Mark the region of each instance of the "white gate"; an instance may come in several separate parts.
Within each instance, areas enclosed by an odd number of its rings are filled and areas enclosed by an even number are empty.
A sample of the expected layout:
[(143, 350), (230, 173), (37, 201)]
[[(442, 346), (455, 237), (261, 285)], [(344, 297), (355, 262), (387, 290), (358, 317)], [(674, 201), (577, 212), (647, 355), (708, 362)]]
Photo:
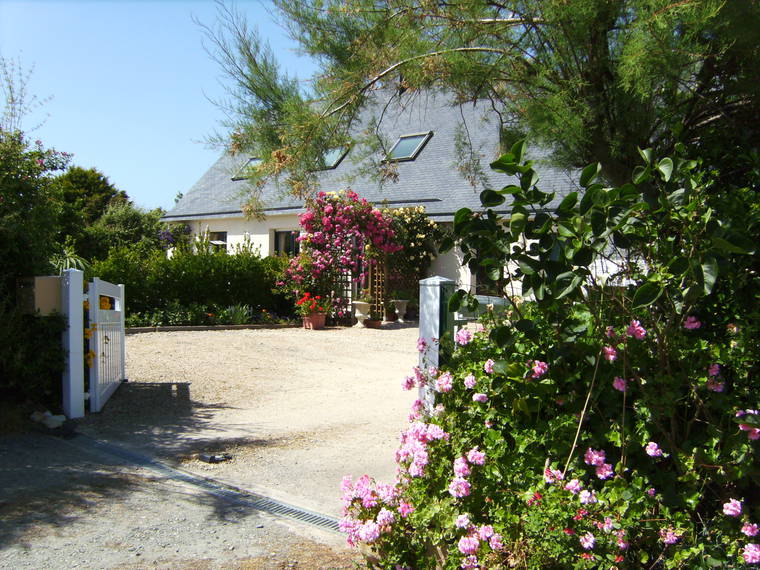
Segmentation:
[(125, 366), (124, 285), (115, 285), (95, 277), (88, 286), (89, 316), (91, 335), (89, 341), (90, 345), (89, 390), (91, 412), (99, 412), (116, 389), (125, 379)]
[[(116, 389), (125, 379), (124, 286), (112, 284), (97, 278), (89, 283), (87, 293), (83, 293), (83, 273), (77, 270), (65, 270), (62, 277), (62, 309), (68, 325), (64, 335), (63, 344), (67, 357), (67, 361), (63, 376), (63, 405), (65, 415), (70, 418), (84, 417), (84, 403), (88, 394), (90, 402), (89, 407), (91, 412), (99, 412)], [(85, 329), (84, 324), (84, 307), (88, 305), (87, 313), (89, 321), (89, 351), (84, 352)], [(89, 389), (86, 395), (84, 388), (84, 362), (86, 358), (89, 369)]]

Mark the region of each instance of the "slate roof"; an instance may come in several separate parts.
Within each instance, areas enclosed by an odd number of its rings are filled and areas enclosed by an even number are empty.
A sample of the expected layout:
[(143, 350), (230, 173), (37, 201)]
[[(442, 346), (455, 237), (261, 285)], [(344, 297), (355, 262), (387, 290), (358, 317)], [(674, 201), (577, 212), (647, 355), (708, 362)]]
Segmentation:
[[(423, 93), (411, 98), (403, 98), (403, 105), (387, 109), (380, 124), (380, 133), (392, 145), (400, 135), (432, 131), (433, 135), (415, 160), (397, 163), (398, 180), (381, 182), (374, 177), (355, 177), (359, 167), (352, 156), (359, 153), (352, 149), (336, 168), (319, 173), (320, 190), (335, 191), (351, 188), (372, 203), (398, 207), (424, 206), (428, 215), (438, 221), (450, 221), (457, 210), (463, 207), (480, 210), (479, 192), (485, 187), (499, 189), (512, 182), (511, 177), (490, 170), (488, 164), (498, 156), (499, 128), (494, 112), (483, 102), (476, 105), (453, 106), (443, 94)], [(224, 154), (184, 195), (171, 211), (164, 216), (163, 221), (175, 221), (242, 216), (242, 207), (250, 183), (246, 180), (232, 181), (233, 176), (250, 157), (242, 154), (235, 156)], [(526, 155), (538, 163), (536, 168), (540, 176), (539, 189), (557, 192), (556, 202), (573, 189), (577, 175), (540, 163), (546, 154), (532, 148)], [(463, 118), (473, 150), (481, 159), (484, 183), (474, 188), (458, 168), (455, 146), (457, 132), (462, 130)], [(265, 215), (303, 212), (302, 201), (286, 194), (283, 186), (270, 180), (263, 188), (261, 197)], [(368, 109), (358, 123), (365, 125), (376, 110)], [(506, 203), (499, 211), (508, 211)]]

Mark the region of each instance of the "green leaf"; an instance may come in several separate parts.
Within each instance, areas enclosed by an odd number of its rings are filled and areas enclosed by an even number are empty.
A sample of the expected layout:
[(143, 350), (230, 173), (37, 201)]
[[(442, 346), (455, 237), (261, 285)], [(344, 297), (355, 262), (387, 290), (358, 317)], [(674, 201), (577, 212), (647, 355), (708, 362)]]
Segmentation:
[(490, 164), (491, 169), (511, 175), (517, 174), (519, 171), (519, 164), (515, 160), (515, 155), (508, 153), (503, 155)]
[(514, 195), (522, 193), (523, 190), (518, 186), (514, 185), (508, 185), (498, 191), (501, 194), (509, 194)]
[(533, 169), (529, 169), (520, 176), (520, 185), (523, 190), (527, 191), (533, 186), (538, 183), (539, 177), (537, 173)]
[(569, 213), (573, 208), (576, 204), (578, 200), (578, 192), (570, 192), (562, 201), (557, 208), (557, 213)]
[(713, 247), (727, 253), (746, 254), (744, 255), (751, 253), (745, 249), (734, 244), (723, 238), (717, 237), (712, 237), (712, 243)]
[(517, 235), (523, 232), (526, 224), (527, 218), (526, 214), (519, 212), (513, 212), (510, 221), (510, 230), (513, 235)]
[(449, 298), (447, 306), (449, 312), (454, 312), (458, 311), (461, 305), (462, 300), (466, 293), (463, 289), (459, 289)]
[(481, 204), (485, 207), (493, 207), (498, 206), (504, 203), (506, 199), (503, 195), (493, 190), (489, 189), (484, 189), (480, 194), (480, 198)]
[(515, 340), (510, 327), (503, 325), (492, 328), (489, 337), (495, 344), (501, 347), (511, 346)]
[(737, 417), (732, 418), (735, 423), (740, 424), (746, 425), (753, 428), (760, 428), (760, 416), (755, 414), (745, 414), (745, 415)]
[(638, 151), (641, 156), (647, 165), (650, 165), (652, 162), (653, 153), (651, 148), (642, 150), (641, 148), (638, 148)]
[(649, 167), (635, 166), (632, 176), (632, 180), (634, 184), (640, 184), (644, 182), (649, 179), (651, 175), (651, 171)]
[(531, 331), (535, 329), (535, 324), (533, 320), (527, 319), (521, 319), (514, 323), (514, 327), (518, 330), (522, 332), (527, 332)]
[(669, 181), (672, 175), (673, 169), (673, 161), (669, 158), (666, 157), (659, 161), (657, 168), (662, 175), (665, 182)]
[(510, 150), (510, 154), (514, 156), (514, 160), (519, 163), (523, 161), (524, 151), (526, 142), (525, 139), (520, 139), (513, 144)]
[(682, 256), (676, 258), (672, 260), (668, 267), (669, 272), (673, 275), (677, 277), (682, 275), (688, 270), (689, 266), (689, 262), (687, 258)]
[(460, 208), (456, 213), (454, 219), (454, 223), (453, 228), (455, 233), (459, 234), (461, 231), (464, 225), (468, 223), (471, 219), (472, 215), (472, 211), (468, 208)]
[(704, 284), (704, 291), (705, 295), (709, 295), (711, 292), (717, 279), (719, 271), (717, 260), (713, 257), (709, 256), (702, 265), (702, 269)]
[(508, 375), (509, 367), (509, 362), (505, 360), (501, 360), (494, 362), (493, 371), (498, 374), (504, 375)]
[(601, 164), (597, 162), (598, 163), (591, 164), (585, 167), (582, 172), (580, 178), (580, 184), (586, 189), (598, 176), (601, 171)]
[(578, 275), (574, 275), (571, 281), (555, 298), (558, 300), (568, 295), (574, 291), (583, 281), (583, 277)]
[(663, 291), (659, 284), (652, 282), (647, 282), (637, 289), (634, 295), (632, 304), (634, 309), (645, 307), (650, 305), (653, 303), (659, 298)]

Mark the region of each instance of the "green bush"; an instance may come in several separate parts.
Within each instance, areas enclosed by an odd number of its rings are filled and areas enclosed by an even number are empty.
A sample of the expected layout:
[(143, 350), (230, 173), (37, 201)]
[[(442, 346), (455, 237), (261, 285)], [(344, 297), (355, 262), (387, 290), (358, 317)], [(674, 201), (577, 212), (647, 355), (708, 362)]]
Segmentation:
[(240, 311), (229, 311), (230, 307), (244, 305), (257, 314), (264, 310), (271, 314), (288, 316), (292, 311), (291, 304), (273, 289), (287, 261), (278, 257), (262, 258), (249, 249), (243, 248), (233, 255), (200, 247), (196, 254), (188, 248), (177, 249), (170, 258), (163, 252), (150, 248), (112, 248), (107, 259), (92, 263), (91, 273), (103, 279), (125, 285), (127, 319), (132, 326), (143, 325), (212, 324), (218, 321), (220, 311), (233, 315), (235, 320), (241, 320)]
[[(580, 180), (584, 193), (567, 195), (555, 209), (546, 208), (554, 196), (540, 191), (531, 163), (522, 161), (521, 143), (492, 166), (519, 179), (517, 184), (481, 193), (486, 212), (458, 211), (453, 232), (472, 270), (479, 269), (500, 291), (511, 292), (517, 280), (532, 302), (513, 301), (507, 314), (487, 313), (483, 331), (439, 340), (442, 348), (455, 347), (441, 369), (417, 368), (404, 387), (428, 387), (436, 392), (436, 407), (428, 409), (418, 400), (396, 456), (399, 467), (396, 483), (388, 486), (365, 477), (343, 483), (345, 516), (341, 523), (351, 543), (368, 543), (384, 568), (609, 568), (692, 568), (737, 567), (760, 562), (760, 489), (758, 379), (758, 280), (755, 250), (760, 220), (756, 186), (727, 187), (717, 175), (679, 153), (659, 160), (644, 150), (644, 165), (634, 170), (633, 183), (608, 189), (595, 182), (598, 165), (585, 168)], [(506, 194), (512, 196), (510, 220), (504, 221), (491, 209), (504, 203)], [(449, 308), (474, 303), (463, 290), (454, 295)]]

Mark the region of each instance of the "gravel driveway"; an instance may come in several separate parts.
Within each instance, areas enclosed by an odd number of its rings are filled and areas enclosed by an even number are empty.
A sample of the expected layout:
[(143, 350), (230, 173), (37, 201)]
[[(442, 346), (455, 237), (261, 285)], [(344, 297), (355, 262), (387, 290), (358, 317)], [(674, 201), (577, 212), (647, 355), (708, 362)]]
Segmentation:
[[(395, 475), (393, 453), (415, 394), (401, 391), (400, 382), (416, 363), (417, 326), (396, 324), (383, 329), (343, 328), (309, 331), (300, 328), (146, 333), (127, 336), (127, 383), (121, 386), (100, 414), (91, 415), (79, 423), (78, 431), (92, 438), (157, 458), (186, 472), (212, 478), (295, 506), (338, 517), (341, 476), (368, 474), (390, 482)], [(40, 546), (76, 552), (77, 547), (95, 556), (96, 563), (82, 567), (114, 567), (116, 559), (132, 567), (185, 567), (190, 568), (223, 567), (270, 568), (333, 568), (356, 558), (343, 548), (340, 535), (259, 513), (231, 511), (222, 518), (203, 492), (135, 465), (104, 466), (107, 481), (118, 480), (118, 494), (83, 496), (82, 503), (60, 505), (63, 518), (31, 533), (59, 536), (72, 528), (75, 536), (103, 533), (112, 537), (109, 548), (83, 545), (70, 535), (66, 541), (31, 540), (24, 556), (12, 550), (16, 563)], [(229, 453), (233, 459), (214, 465), (198, 460), (201, 453)], [(70, 508), (77, 522), (57, 528)], [(13, 501), (0, 502), (0, 513), (8, 517)], [(119, 552), (121, 557), (99, 558), (103, 550)], [(83, 503), (96, 517), (80, 516)], [(61, 567), (75, 567), (59, 557)]]

